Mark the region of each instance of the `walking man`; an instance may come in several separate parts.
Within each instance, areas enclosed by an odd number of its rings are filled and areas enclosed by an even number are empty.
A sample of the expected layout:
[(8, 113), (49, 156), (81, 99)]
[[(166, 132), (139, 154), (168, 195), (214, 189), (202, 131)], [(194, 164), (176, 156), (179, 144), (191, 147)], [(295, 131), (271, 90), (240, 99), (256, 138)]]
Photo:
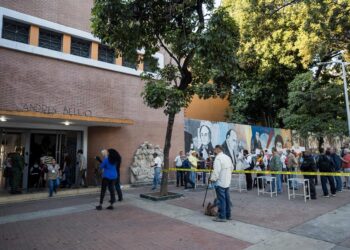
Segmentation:
[(159, 157), (157, 153), (155, 153), (153, 154), (154, 160), (154, 165), (153, 163), (154, 170), (154, 174), (152, 190), (155, 190), (157, 187), (157, 185), (160, 185), (160, 173), (162, 162), (161, 158)]
[(231, 213), (231, 204), (229, 190), (232, 175), (233, 165), (231, 158), (223, 153), (223, 149), (221, 145), (217, 145), (214, 150), (216, 157), (214, 161), (214, 169), (211, 176), (210, 181), (216, 182), (216, 192), (219, 204), (218, 217), (213, 220), (219, 222), (225, 222), (228, 220), (232, 220)]
[(79, 185), (86, 187), (88, 187), (86, 179), (87, 165), (85, 156), (83, 154), (83, 150), (79, 149), (77, 153), (78, 153), (78, 164), (79, 172), (80, 176)]

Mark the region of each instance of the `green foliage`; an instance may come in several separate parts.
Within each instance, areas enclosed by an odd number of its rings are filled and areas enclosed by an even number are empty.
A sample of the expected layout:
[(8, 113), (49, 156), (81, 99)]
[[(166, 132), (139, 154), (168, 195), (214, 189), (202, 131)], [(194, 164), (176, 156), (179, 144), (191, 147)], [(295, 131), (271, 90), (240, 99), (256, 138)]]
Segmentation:
[(288, 107), (280, 111), (280, 115), (287, 127), (297, 130), (302, 136), (306, 136), (310, 132), (314, 133), (316, 136), (333, 135), (343, 135), (347, 132), (346, 121), (346, 116), (342, 81), (339, 77), (328, 74), (326, 75), (322, 75), (319, 80), (314, 80), (311, 72), (306, 73), (300, 74), (289, 84)]
[(236, 54), (239, 44), (239, 35), (238, 26), (225, 9), (221, 8), (214, 10), (214, 0), (196, 1), (192, 0), (178, 1), (154, 1), (140, 0), (134, 1), (96, 0), (92, 12), (92, 26), (94, 34), (104, 42), (115, 48), (118, 54), (136, 59), (136, 49), (144, 49), (145, 55), (137, 60), (149, 60), (154, 53), (160, 50), (168, 54), (172, 61), (163, 69), (159, 69), (154, 75), (144, 74), (145, 88), (142, 94), (145, 103), (151, 108), (163, 108), (166, 114), (181, 112), (181, 108), (187, 107), (193, 95), (197, 94), (203, 98), (227, 95), (235, 81), (235, 74), (237, 70), (237, 63)]
[[(288, 85), (297, 75), (303, 73), (320, 61), (329, 61), (341, 50), (349, 51), (350, 39), (349, 33), (350, 21), (350, 2), (346, 0), (335, 1), (329, 0), (314, 1), (310, 0), (301, 1), (265, 0), (224, 0), (224, 5), (228, 6), (231, 16), (235, 18), (240, 28), (241, 45), (238, 53), (241, 68), (243, 72), (239, 76), (236, 92), (231, 98), (231, 109), (228, 120), (249, 123), (260, 123), (270, 126), (284, 126), (283, 122), (278, 115), (280, 109), (287, 107)], [(317, 73), (321, 72), (321, 66)]]

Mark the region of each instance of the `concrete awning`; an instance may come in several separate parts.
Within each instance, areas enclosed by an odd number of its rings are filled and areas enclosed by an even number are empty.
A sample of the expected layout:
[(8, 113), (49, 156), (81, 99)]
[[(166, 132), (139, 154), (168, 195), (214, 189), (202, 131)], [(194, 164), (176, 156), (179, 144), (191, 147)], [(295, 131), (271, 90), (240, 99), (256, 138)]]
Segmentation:
[(28, 111), (0, 111), (0, 117), (4, 117), (8, 122), (15, 123), (36, 123), (41, 124), (62, 125), (68, 122), (69, 125), (82, 126), (94, 126), (117, 127), (129, 125), (133, 125), (134, 121), (129, 119), (109, 118), (101, 117), (85, 116), (62, 114), (50, 114)]

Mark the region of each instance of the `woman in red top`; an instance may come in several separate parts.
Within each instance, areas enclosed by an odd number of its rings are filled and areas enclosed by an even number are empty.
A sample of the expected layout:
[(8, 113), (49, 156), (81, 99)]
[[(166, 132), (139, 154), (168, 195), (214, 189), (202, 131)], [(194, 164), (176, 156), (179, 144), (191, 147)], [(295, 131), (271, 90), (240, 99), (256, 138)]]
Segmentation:
[[(345, 173), (350, 173), (350, 150), (348, 149), (344, 149), (344, 155), (342, 159), (343, 163), (342, 164), (342, 168), (343, 168)], [(345, 176), (346, 183), (346, 187), (349, 189), (350, 189), (350, 185), (349, 176)]]

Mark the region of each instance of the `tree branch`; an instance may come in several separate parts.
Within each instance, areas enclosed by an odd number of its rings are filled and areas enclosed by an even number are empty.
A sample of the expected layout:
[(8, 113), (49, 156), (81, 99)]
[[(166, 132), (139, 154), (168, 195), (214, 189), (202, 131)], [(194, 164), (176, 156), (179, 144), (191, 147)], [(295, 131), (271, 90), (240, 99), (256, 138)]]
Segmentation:
[(160, 36), (157, 33), (156, 36), (158, 40), (161, 45), (166, 51), (173, 60), (174, 58), (174, 60), (176, 63), (179, 69), (181, 69), (181, 65), (180, 62), (170, 50), (164, 43)]
[(301, 0), (291, 0), (291, 1), (284, 4), (273, 11), (270, 15), (273, 16), (274, 14), (278, 12), (284, 8), (294, 4), (300, 1)]

